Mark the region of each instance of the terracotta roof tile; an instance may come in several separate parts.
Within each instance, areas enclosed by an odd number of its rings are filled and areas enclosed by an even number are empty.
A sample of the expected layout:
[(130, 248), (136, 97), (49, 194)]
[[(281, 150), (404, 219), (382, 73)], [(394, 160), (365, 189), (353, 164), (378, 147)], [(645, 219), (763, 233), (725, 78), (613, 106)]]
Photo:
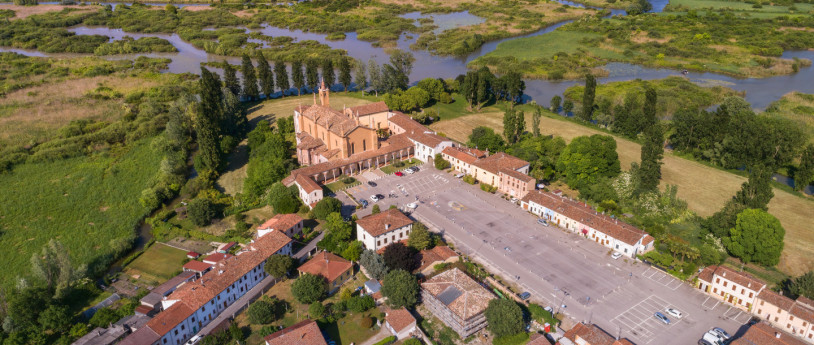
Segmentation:
[(783, 331), (773, 327), (763, 322), (760, 322), (749, 327), (745, 333), (739, 338), (733, 341), (731, 344), (736, 345), (803, 345), (806, 343)]
[(297, 149), (303, 150), (307, 150), (314, 149), (325, 145), (322, 140), (315, 138), (309, 134), (305, 132), (301, 132), (297, 135), (298, 139)]
[(442, 153), (468, 164), (472, 164), (479, 158), (485, 157), (485, 152), (475, 149), (466, 148), (460, 147), (445, 147)]
[(535, 190), (527, 194), (522, 201), (527, 203), (531, 201), (561, 214), (582, 224), (589, 226), (614, 238), (630, 245), (636, 245), (640, 239), (647, 239), (648, 234), (642, 230), (624, 222), (614, 219), (609, 216), (600, 213), (588, 206), (580, 202), (571, 200), (565, 197), (558, 196), (551, 193)]
[(343, 136), (360, 126), (356, 121), (346, 116), (342, 113), (329, 107), (320, 105), (313, 105), (301, 112), (301, 115), (313, 120), (316, 124), (328, 130), (341, 136)]
[(192, 260), (183, 265), (183, 269), (189, 271), (194, 271), (189, 273), (192, 273), (197, 272), (201, 272), (205, 271), (209, 269), (214, 265), (207, 263), (206, 263), (199, 261)]
[(814, 322), (814, 310), (804, 304), (797, 302), (791, 307), (790, 314), (791, 314), (810, 323)]
[(463, 320), (467, 320), (482, 313), (487, 308), (489, 301), (497, 297), (473, 279), (457, 268), (454, 268), (441, 273), (433, 277), (421, 284), (422, 290), (437, 298), (443, 294), (451, 298), (446, 301), (442, 301), (450, 310)]
[(502, 152), (500, 152), (478, 160), (471, 164), (475, 166), (497, 175), (501, 169), (517, 170), (529, 164), (530, 163)]
[(281, 231), (285, 231), (289, 229), (303, 221), (303, 218), (296, 214), (278, 214), (268, 220), (258, 227), (259, 230), (264, 230), (271, 229)]
[(528, 175), (522, 173), (512, 169), (501, 168), (499, 171), (500, 174), (504, 174), (512, 178), (525, 182), (532, 182), (536, 180), (532, 177)]
[(221, 261), (234, 257), (234, 255), (221, 253), (215, 253), (202, 258), (202, 262), (208, 263), (212, 265), (216, 264)]
[(764, 289), (758, 294), (757, 298), (771, 304), (784, 310), (789, 311), (793, 305), (794, 305), (795, 301), (785, 296), (783, 296), (769, 289)]
[(447, 246), (437, 246), (431, 249), (421, 250), (418, 254), (420, 262), (420, 267), (415, 271), (422, 271), (437, 262), (444, 261), (453, 257), (457, 257), (457, 254)]
[(358, 220), (357, 223), (367, 233), (375, 237), (411, 224), (414, 222), (397, 209), (389, 209), (378, 214), (366, 216)]
[[(625, 339), (617, 340), (600, 328), (592, 324), (579, 323), (564, 334), (564, 338), (568, 339), (574, 343), (589, 345), (623, 345), (632, 344), (631, 342)], [(558, 344), (562, 344), (562, 342), (558, 342)]]
[(707, 266), (709, 267), (705, 267), (699, 275), (698, 277), (699, 279), (708, 283), (712, 283), (715, 269), (718, 266)]
[(738, 272), (728, 267), (724, 266), (717, 266), (715, 273), (716, 276), (720, 276), (737, 284), (751, 289), (755, 291), (760, 291), (765, 285), (765, 283), (747, 273), (743, 272)]
[(327, 345), (327, 344), (316, 322), (312, 320), (305, 320), (267, 336), (264, 338), (267, 344), (272, 345)]
[(352, 268), (352, 263), (349, 261), (336, 255), (323, 250), (323, 251), (313, 256), (313, 258), (308, 261), (299, 267), (298, 266), (298, 271), (324, 277), (329, 283), (333, 282), (343, 274)]
[(348, 108), (346, 109), (355, 115), (361, 116), (389, 111), (388, 107), (384, 101), (380, 101), (382, 102), (377, 102)]
[(310, 193), (322, 189), (313, 179), (302, 174), (297, 174), (294, 181), (308, 193)]
[(394, 112), (388, 119), (389, 122), (398, 127), (406, 131), (406, 132), (417, 131), (423, 132), (428, 129), (417, 122), (413, 120), (408, 116), (400, 112)]
[(392, 310), (386, 314), (385, 320), (397, 333), (400, 332), (411, 325), (415, 324), (416, 320), (409, 311), (404, 308)]

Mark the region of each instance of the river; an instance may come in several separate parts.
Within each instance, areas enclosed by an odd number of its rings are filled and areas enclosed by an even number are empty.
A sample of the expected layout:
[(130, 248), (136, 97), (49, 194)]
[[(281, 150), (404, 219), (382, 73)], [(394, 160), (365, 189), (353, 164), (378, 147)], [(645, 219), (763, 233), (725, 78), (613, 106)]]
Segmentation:
[[(743, 92), (746, 100), (757, 110), (764, 109), (772, 102), (793, 91), (814, 93), (814, 67), (802, 67), (796, 74), (763, 78), (737, 78), (714, 73), (690, 72), (684, 76), (693, 82), (704, 85), (722, 85)], [(178, 53), (154, 53), (108, 56), (107, 59), (132, 59), (137, 56), (164, 57), (172, 60), (166, 71), (172, 73), (199, 73), (200, 63), (226, 61), (239, 65), (240, 58), (210, 54), (181, 39), (177, 34), (155, 34), (127, 33), (117, 28), (76, 26), (68, 30), (80, 35), (102, 35), (110, 37), (111, 41), (120, 40), (126, 35), (134, 38), (155, 37), (166, 39), (178, 49)], [(451, 78), (467, 72), (466, 64), (478, 57), (495, 50), (500, 43), (519, 38), (546, 34), (571, 21), (567, 21), (552, 25), (532, 33), (488, 42), (472, 53), (464, 57), (435, 56), (426, 51), (410, 49), (410, 45), (416, 42), (418, 35), (413, 33), (402, 34), (395, 44), (399, 49), (411, 51), (415, 58), (414, 67), (409, 79), (414, 82), (426, 78)], [(297, 30), (292, 30), (264, 25), (261, 29), (247, 31), (256, 31), (268, 36), (293, 36), (297, 41), (314, 40), (335, 49), (344, 49), (350, 57), (364, 61), (372, 58), (380, 64), (387, 62), (389, 57), (384, 48), (374, 46), (369, 42), (359, 40), (355, 32), (346, 33), (345, 40), (328, 40), (327, 35)], [(610, 63), (604, 66), (609, 75), (598, 79), (603, 83), (636, 79), (649, 80), (660, 79), (670, 76), (682, 76), (678, 70), (645, 67), (626, 63)], [(553, 95), (560, 95), (568, 88), (581, 82), (577, 81), (535, 80), (526, 80), (526, 101), (533, 99), (545, 105)], [(464, 11), (444, 14), (422, 14), (414, 11), (401, 16), (410, 19), (431, 18), (441, 31), (459, 26), (482, 23), (484, 19)], [(76, 56), (71, 54), (46, 54), (36, 51), (0, 47), (0, 51), (14, 52), (31, 56)], [(814, 61), (814, 51), (787, 51), (782, 55), (785, 59), (795, 57)], [(651, 0), (654, 12), (662, 11), (669, 0)], [(788, 185), (794, 184), (790, 178), (777, 175), (777, 181)], [(565, 0), (559, 0), (564, 4), (575, 7), (585, 6)], [(611, 10), (611, 15), (624, 15), (624, 10)], [(178, 6), (208, 6), (204, 4), (175, 5)], [(808, 187), (807, 193), (814, 193), (814, 187)], [(118, 3), (102, 3), (113, 5)]]

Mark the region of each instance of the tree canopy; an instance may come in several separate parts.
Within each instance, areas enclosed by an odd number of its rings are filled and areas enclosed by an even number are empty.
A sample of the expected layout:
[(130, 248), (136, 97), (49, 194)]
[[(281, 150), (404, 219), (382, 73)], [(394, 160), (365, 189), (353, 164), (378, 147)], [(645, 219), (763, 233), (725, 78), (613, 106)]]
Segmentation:
[(485, 313), (488, 325), (488, 330), (497, 338), (513, 335), (524, 331), (523, 312), (516, 302), (509, 299), (501, 299), (497, 298), (489, 301), (488, 307), (486, 308)]
[(418, 251), (426, 249), (430, 247), (432, 243), (432, 237), (426, 226), (423, 223), (417, 222), (413, 224), (413, 226), (408, 238), (408, 246)]
[(319, 276), (306, 273), (299, 276), (292, 285), (292, 294), (300, 303), (309, 304), (319, 301), (324, 297), (327, 291), (327, 284), (324, 278)]
[(374, 251), (370, 250), (364, 250), (361, 255), (360, 260), (360, 265), (364, 267), (372, 279), (382, 280), (389, 270), (382, 256)]
[(409, 272), (416, 268), (417, 264), (415, 257), (415, 250), (406, 246), (400, 242), (396, 242), (386, 246), (383, 255), (384, 260), (389, 270), (404, 270)]
[(342, 204), (338, 199), (331, 197), (326, 197), (321, 200), (315, 205), (313, 210), (314, 216), (318, 219), (322, 220), (326, 220), (329, 215), (336, 212), (340, 212)]
[(289, 271), (293, 268), (294, 262), (290, 256), (281, 254), (274, 254), (266, 260), (264, 267), (265, 272), (271, 276), (277, 278), (282, 278), (286, 277)]
[(755, 262), (767, 266), (773, 266), (777, 264), (784, 246), (785, 231), (778, 219), (765, 211), (758, 209), (746, 209), (737, 216), (736, 226), (730, 230), (730, 236), (724, 240), (724, 244), (732, 255), (739, 258), (745, 262)]
[(388, 303), (392, 308), (411, 307), (418, 302), (418, 294), (419, 286), (415, 276), (408, 272), (403, 270), (395, 270), (390, 272), (384, 277), (381, 291), (383, 296), (388, 298)]
[(487, 150), (493, 153), (502, 151), (505, 145), (505, 140), (491, 128), (483, 126), (478, 126), (472, 130), (472, 132), (469, 137), (468, 146), (475, 147), (481, 150)]
[(616, 141), (610, 136), (597, 134), (590, 136), (583, 136), (575, 138), (564, 149), (557, 164), (557, 169), (570, 187), (578, 190), (594, 184), (602, 177), (615, 177), (621, 172), (620, 164), (616, 148)]

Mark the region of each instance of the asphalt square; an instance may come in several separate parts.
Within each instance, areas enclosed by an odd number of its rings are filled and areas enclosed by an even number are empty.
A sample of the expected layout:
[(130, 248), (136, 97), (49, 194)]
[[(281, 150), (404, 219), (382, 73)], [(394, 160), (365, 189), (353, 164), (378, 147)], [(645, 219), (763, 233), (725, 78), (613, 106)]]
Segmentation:
[[(615, 317), (610, 322), (619, 327), (621, 332), (631, 334), (640, 341), (636, 343), (646, 344), (650, 343), (659, 335), (680, 323), (689, 317), (689, 315), (683, 315), (680, 319), (670, 316), (664, 312), (666, 308), (671, 307), (671, 304), (658, 296), (652, 295), (645, 299)], [(670, 318), (670, 325), (666, 324), (654, 317), (655, 312), (660, 312)]]
[(653, 268), (649, 268), (641, 275), (660, 284), (673, 291), (677, 289), (683, 285), (681, 281), (665, 273)]

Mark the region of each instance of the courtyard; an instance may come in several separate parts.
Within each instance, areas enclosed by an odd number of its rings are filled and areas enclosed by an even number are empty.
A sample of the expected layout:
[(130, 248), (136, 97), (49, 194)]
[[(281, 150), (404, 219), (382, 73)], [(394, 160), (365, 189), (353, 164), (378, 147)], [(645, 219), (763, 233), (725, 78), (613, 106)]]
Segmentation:
[[(457, 249), (532, 294), (531, 299), (552, 307), (577, 321), (592, 322), (612, 334), (630, 339), (637, 344), (693, 344), (711, 327), (721, 327), (735, 335), (749, 319), (748, 315), (726, 305), (709, 301), (706, 295), (669, 275), (637, 261), (623, 258), (612, 260), (609, 249), (564, 229), (539, 225), (536, 217), (524, 211), (517, 205), (500, 197), (481, 191), (477, 185), (469, 185), (449, 174), (435, 169), (426, 163), (416, 174), (376, 176), (374, 187), (362, 179), (362, 184), (347, 190), (354, 198), (370, 200), (370, 195), (381, 194), (386, 198), (377, 202), (382, 210), (392, 205), (411, 212), (412, 216), (454, 243)], [(653, 314), (669, 306), (680, 310), (686, 315), (680, 319), (672, 318), (669, 326), (654, 318)], [(371, 206), (356, 211), (360, 218), (371, 213)], [(413, 211), (405, 206), (413, 201), (419, 205)]]

